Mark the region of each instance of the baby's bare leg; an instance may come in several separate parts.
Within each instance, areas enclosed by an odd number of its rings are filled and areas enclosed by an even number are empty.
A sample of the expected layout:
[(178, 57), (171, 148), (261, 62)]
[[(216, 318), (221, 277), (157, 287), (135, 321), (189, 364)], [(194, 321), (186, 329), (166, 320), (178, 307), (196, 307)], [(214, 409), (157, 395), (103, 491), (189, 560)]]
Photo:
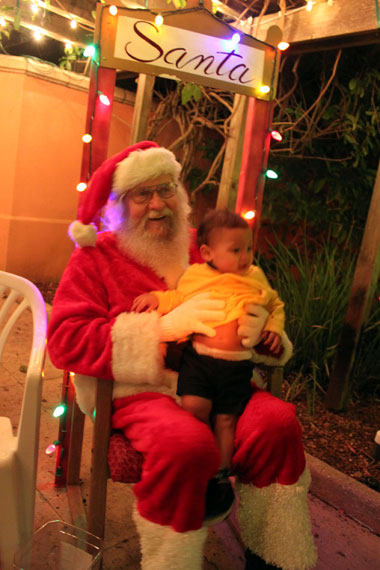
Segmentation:
[(221, 469), (230, 468), (234, 449), (234, 440), (237, 417), (231, 414), (216, 414), (214, 418), (214, 431), (217, 443), (219, 447), (221, 455)]
[(199, 420), (206, 424), (210, 425), (210, 416), (212, 405), (212, 401), (208, 399), (199, 396), (193, 395), (183, 395), (181, 399), (182, 407), (193, 415)]

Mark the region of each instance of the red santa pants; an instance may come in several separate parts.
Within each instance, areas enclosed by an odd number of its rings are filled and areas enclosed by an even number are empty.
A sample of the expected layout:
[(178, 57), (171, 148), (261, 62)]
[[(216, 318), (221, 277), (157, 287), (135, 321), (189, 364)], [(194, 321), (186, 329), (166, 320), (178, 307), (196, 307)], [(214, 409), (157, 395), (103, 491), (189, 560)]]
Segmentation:
[[(155, 523), (170, 526), (178, 532), (200, 529), (204, 516), (204, 497), (208, 481), (219, 469), (220, 455), (213, 434), (209, 428), (183, 409), (170, 397), (155, 393), (144, 393), (115, 400), (112, 427), (123, 431), (135, 449), (143, 454), (144, 460), (141, 479), (134, 487), (139, 513), (145, 518)], [(260, 390), (255, 390), (237, 424), (235, 439), (235, 452), (232, 463), (233, 470), (243, 483), (251, 483), (257, 487), (264, 487), (276, 482), (285, 485), (295, 484), (306, 466), (301, 437), (301, 427), (295, 416), (295, 407), (274, 397), (270, 393)]]

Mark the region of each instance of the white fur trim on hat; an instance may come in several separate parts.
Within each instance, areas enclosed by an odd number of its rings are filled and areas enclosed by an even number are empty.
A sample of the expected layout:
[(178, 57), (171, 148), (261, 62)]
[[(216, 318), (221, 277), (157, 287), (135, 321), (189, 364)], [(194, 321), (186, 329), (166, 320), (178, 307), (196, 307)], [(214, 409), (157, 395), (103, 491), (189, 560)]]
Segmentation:
[(181, 170), (181, 166), (177, 161), (174, 154), (167, 149), (160, 147), (154, 147), (143, 150), (136, 150), (129, 154), (128, 157), (121, 161), (116, 167), (113, 179), (113, 189), (114, 193), (120, 195), (133, 188), (145, 181), (154, 179), (165, 174), (172, 176), (174, 182), (178, 182)]
[(84, 224), (78, 220), (76, 220), (70, 224), (68, 231), (70, 237), (77, 245), (81, 247), (90, 246), (95, 246), (97, 233), (97, 230), (94, 224)]

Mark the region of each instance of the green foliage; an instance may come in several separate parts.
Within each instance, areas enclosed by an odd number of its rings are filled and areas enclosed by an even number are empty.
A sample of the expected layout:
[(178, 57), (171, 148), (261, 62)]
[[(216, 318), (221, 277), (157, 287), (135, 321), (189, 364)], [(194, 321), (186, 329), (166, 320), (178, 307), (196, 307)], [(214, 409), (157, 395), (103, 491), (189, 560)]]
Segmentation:
[(181, 93), (181, 103), (182, 105), (186, 105), (187, 103), (193, 99), (195, 102), (199, 102), (201, 100), (202, 96), (202, 91), (200, 86), (196, 84), (190, 83), (185, 83), (182, 88)]
[(65, 47), (64, 51), (65, 55), (59, 60), (59, 66), (70, 71), (72, 70), (72, 64), (79, 59), (83, 58), (84, 49), (73, 45), (69, 47)]
[[(296, 80), (294, 75), (294, 57), (285, 62), (280, 77), (280, 91), (283, 101), (275, 108), (273, 125), (283, 133), (283, 142), (272, 144), (269, 165), (280, 174), (278, 181), (266, 181), (262, 216), (269, 219), (274, 226), (292, 226), (301, 235), (300, 228), (307, 227), (312, 236), (319, 239), (330, 229), (337, 240), (345, 240), (350, 233), (355, 245), (359, 245), (366, 218), (380, 156), (380, 72), (378, 66), (380, 50), (377, 46), (343, 50), (336, 72), (328, 88), (324, 90), (336, 57), (336, 53), (318, 54), (304, 54), (298, 63)], [(295, 90), (291, 89), (295, 79), (297, 83)]]
[[(294, 346), (294, 355), (285, 368), (292, 379), (288, 389), (287, 398), (292, 399), (305, 389), (309, 399), (310, 409), (313, 409), (316, 390), (326, 390), (347, 308), (356, 260), (349, 250), (330, 241), (317, 244), (306, 242), (292, 249), (279, 240), (272, 248), (271, 253), (275, 256), (268, 259), (261, 257), (259, 261), (271, 282), (285, 303), (287, 318), (286, 331)], [(357, 352), (354, 368), (352, 389), (373, 393), (374, 387), (379, 385), (380, 377), (378, 358), (380, 351), (380, 303), (376, 298), (368, 322), (364, 325), (360, 346)]]
[(356, 392), (374, 395), (380, 397), (380, 373), (379, 366), (380, 344), (380, 285), (373, 299), (368, 322), (364, 326), (361, 335), (358, 349), (352, 373), (352, 387)]

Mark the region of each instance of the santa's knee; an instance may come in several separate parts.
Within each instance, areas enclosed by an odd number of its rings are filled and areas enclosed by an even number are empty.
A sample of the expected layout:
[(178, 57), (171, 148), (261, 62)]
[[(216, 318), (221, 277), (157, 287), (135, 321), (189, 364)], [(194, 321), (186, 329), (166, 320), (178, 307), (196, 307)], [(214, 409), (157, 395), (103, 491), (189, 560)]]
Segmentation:
[(195, 476), (210, 477), (217, 471), (220, 461), (220, 453), (216, 443), (215, 438), (209, 427), (198, 421), (199, 426), (183, 437), (183, 434), (174, 434), (169, 443), (166, 449), (170, 448), (168, 459), (171, 462), (175, 462), (177, 471), (180, 471), (186, 475), (191, 473)]
[(296, 415), (296, 409), (294, 405), (288, 402), (278, 401), (273, 411), (272, 417), (269, 419), (270, 427), (275, 433), (280, 433), (283, 438), (292, 440), (296, 437), (298, 438), (301, 434), (301, 427)]

